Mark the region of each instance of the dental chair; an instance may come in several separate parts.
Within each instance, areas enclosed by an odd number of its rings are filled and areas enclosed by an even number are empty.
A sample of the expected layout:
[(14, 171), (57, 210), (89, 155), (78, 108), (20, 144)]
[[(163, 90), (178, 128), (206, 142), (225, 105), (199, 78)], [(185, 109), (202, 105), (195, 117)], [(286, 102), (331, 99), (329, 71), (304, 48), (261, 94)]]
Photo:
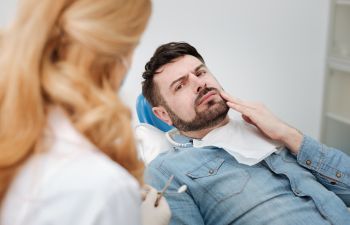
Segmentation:
[(140, 122), (140, 123), (144, 123), (149, 124), (155, 127), (164, 132), (166, 132), (174, 128), (175, 127), (170, 126), (156, 117), (153, 113), (152, 108), (148, 102), (142, 94), (140, 94), (137, 99), (136, 106), (138, 118)]
[(147, 166), (158, 154), (159, 154), (172, 148), (172, 146), (167, 140), (165, 133), (166, 132), (174, 128), (175, 127), (170, 126), (156, 117), (153, 113), (152, 108), (148, 102), (142, 94), (137, 97), (136, 105), (137, 115), (140, 123), (135, 128), (135, 133), (139, 154)]

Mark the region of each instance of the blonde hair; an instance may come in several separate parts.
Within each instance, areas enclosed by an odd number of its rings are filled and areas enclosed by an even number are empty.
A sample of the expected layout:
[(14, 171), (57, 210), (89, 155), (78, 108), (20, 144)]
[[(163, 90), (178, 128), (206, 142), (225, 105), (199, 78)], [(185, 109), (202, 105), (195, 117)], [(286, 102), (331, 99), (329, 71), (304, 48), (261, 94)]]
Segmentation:
[(0, 147), (0, 200), (1, 202), (11, 181), (18, 169), (28, 157), (35, 153), (35, 147), (41, 136), (46, 122), (48, 105), (57, 105), (63, 108), (76, 128), (103, 152), (130, 172), (141, 184), (144, 166), (137, 156), (130, 121), (131, 114), (116, 94), (116, 90), (119, 86), (127, 70), (123, 62), (129, 57), (137, 44), (149, 18), (151, 7), (150, 0), (26, 0), (21, 2), (18, 14), (13, 24), (1, 34), (0, 41)]

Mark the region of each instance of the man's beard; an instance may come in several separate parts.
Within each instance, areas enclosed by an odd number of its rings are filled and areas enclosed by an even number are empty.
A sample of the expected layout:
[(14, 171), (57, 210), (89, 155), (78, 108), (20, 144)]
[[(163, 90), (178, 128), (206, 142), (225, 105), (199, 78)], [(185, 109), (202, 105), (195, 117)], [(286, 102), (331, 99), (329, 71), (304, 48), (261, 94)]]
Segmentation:
[(213, 127), (215, 126), (225, 119), (228, 112), (229, 108), (226, 103), (222, 98), (218, 101), (214, 100), (207, 101), (207, 109), (203, 110), (204, 111), (199, 112), (197, 107), (199, 102), (202, 97), (210, 91), (214, 91), (219, 94), (219, 91), (215, 88), (209, 88), (205, 87), (198, 95), (194, 103), (195, 107), (195, 114), (196, 112), (195, 118), (190, 121), (186, 121), (177, 116), (175, 112), (166, 104), (163, 105), (167, 111), (169, 116), (173, 123), (174, 127), (181, 131), (196, 131), (204, 129)]

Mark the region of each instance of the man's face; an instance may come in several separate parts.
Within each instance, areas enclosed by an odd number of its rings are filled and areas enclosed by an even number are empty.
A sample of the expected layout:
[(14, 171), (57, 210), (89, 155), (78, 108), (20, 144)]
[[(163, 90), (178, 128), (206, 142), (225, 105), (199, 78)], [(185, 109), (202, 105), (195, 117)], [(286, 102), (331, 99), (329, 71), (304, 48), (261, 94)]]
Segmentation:
[(219, 94), (221, 87), (214, 77), (202, 62), (198, 59), (188, 54), (177, 59), (173, 62), (162, 66), (158, 71), (159, 73), (153, 78), (165, 103), (161, 106), (152, 108), (156, 115), (169, 124), (173, 125), (182, 131), (196, 131), (214, 126), (223, 120), (226, 116), (229, 108)]

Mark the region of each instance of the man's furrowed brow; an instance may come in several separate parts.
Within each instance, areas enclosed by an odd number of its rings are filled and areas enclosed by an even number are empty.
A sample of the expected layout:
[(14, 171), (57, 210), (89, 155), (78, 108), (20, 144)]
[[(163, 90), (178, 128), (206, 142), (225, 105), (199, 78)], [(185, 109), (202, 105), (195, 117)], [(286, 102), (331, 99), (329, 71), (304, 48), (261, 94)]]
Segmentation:
[(184, 75), (177, 79), (172, 82), (169, 87), (171, 89), (173, 85), (182, 80), (187, 78), (188, 77), (188, 73), (187, 75)]
[[(177, 79), (172, 82), (169, 87), (171, 89), (173, 85), (180, 81), (184, 79), (187, 79), (189, 75), (187, 74), (185, 75), (184, 75)], [(206, 68), (205, 64), (201, 64), (197, 66), (194, 70), (194, 72), (196, 72), (202, 68)]]
[(196, 72), (202, 68), (206, 68), (205, 64), (200, 64), (200, 65), (196, 67), (194, 71)]

